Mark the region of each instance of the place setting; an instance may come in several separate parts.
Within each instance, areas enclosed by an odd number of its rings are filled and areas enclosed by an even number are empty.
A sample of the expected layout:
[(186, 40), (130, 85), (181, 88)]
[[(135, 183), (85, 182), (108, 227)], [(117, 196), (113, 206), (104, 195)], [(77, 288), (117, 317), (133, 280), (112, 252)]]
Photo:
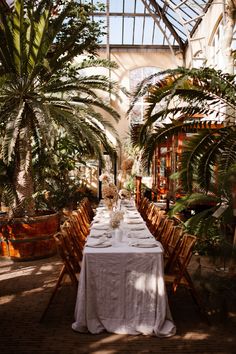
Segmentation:
[(157, 242), (157, 241), (151, 239), (147, 239), (143, 240), (144, 239), (137, 240), (136, 238), (136, 240), (129, 243), (129, 246), (134, 247), (143, 248), (147, 248), (160, 247), (158, 243)]
[(95, 239), (87, 241), (86, 246), (86, 247), (97, 248), (102, 248), (111, 247), (112, 245), (111, 241), (106, 238), (108, 237), (102, 237), (98, 239)]

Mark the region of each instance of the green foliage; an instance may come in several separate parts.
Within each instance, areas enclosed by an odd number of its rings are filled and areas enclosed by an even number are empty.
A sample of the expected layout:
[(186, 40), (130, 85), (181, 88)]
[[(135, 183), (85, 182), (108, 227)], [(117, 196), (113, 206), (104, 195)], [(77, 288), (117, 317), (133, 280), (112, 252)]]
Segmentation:
[[(78, 157), (83, 155), (97, 158), (101, 158), (103, 149), (113, 156), (115, 152), (114, 146), (107, 137), (106, 129), (116, 135), (112, 123), (103, 117), (104, 111), (116, 121), (120, 117), (103, 96), (111, 94), (118, 95), (118, 85), (103, 75), (90, 75), (92, 67), (102, 66), (110, 69), (116, 66), (111, 62), (93, 59), (97, 46), (97, 39), (101, 33), (100, 26), (89, 18), (93, 9), (92, 5), (83, 5), (76, 1), (39, 0), (34, 2), (27, 0), (16, 0), (13, 9), (9, 9), (0, 2), (0, 72), (1, 76), (0, 85), (0, 135), (2, 148), (0, 155), (6, 166), (14, 166), (14, 177), (12, 186), (15, 193), (14, 205), (16, 210), (19, 205), (23, 208), (22, 213), (32, 213), (32, 205), (26, 206), (23, 201), (32, 199), (32, 162), (30, 156), (35, 157), (32, 147), (40, 154), (53, 155), (55, 142), (59, 136), (66, 136), (68, 141), (77, 146), (79, 152)], [(90, 60), (78, 62), (78, 54), (90, 54)], [(18, 191), (18, 186), (23, 181), (28, 184), (28, 188), (24, 186), (24, 195)], [(20, 183), (20, 171), (26, 170), (26, 174)]]
[(15, 197), (15, 193), (12, 187), (13, 183), (13, 167), (12, 165), (8, 166), (4, 164), (2, 160), (0, 160), (0, 203), (2, 202), (7, 206), (11, 205), (12, 204)]
[(38, 155), (36, 149), (35, 153), (35, 157), (33, 161), (34, 170), (35, 190), (34, 198), (35, 198), (37, 208), (60, 210), (63, 208), (75, 208), (80, 200), (86, 195), (92, 197), (92, 193), (87, 187), (85, 182), (81, 177), (79, 173), (80, 166), (86, 166), (89, 168), (87, 160), (90, 155), (89, 151), (83, 150), (75, 144), (66, 136), (59, 136), (57, 140), (54, 143), (54, 153), (53, 155), (41, 152)]
[(133, 194), (135, 191), (135, 177), (134, 175), (130, 175), (128, 179), (125, 182), (124, 186), (127, 190)]
[[(236, 94), (235, 76), (223, 73), (211, 68), (189, 69), (184, 67), (157, 73), (146, 78), (138, 85), (133, 97), (130, 107), (131, 111), (140, 97), (145, 96), (148, 104), (143, 125), (132, 127), (132, 140), (134, 145), (142, 148), (142, 162), (145, 167), (150, 168), (156, 148), (167, 141), (169, 137), (178, 139), (179, 134), (191, 133), (184, 143), (181, 159), (181, 169), (172, 177), (180, 180), (181, 188), (187, 195), (176, 202), (171, 214), (195, 211), (195, 215), (189, 218), (185, 225), (189, 232), (200, 235), (200, 243), (210, 249), (210, 245), (223, 251), (225, 244), (231, 243), (235, 225), (235, 219), (233, 215), (233, 210), (235, 204), (236, 174), (235, 170), (236, 158), (235, 100)], [(215, 218), (214, 214), (221, 205), (228, 206), (220, 217)], [(222, 128), (222, 120), (226, 123)], [(228, 234), (229, 240), (225, 239)]]

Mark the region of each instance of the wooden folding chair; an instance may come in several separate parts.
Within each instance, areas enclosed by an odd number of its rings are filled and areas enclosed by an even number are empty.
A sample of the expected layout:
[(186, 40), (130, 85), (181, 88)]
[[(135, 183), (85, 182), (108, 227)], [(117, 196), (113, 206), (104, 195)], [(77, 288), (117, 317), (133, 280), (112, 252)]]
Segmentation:
[(58, 278), (48, 302), (46, 307), (39, 321), (42, 322), (55, 296), (57, 291), (61, 285), (63, 280), (65, 276), (68, 275), (72, 283), (77, 290), (78, 284), (78, 279), (80, 271), (80, 264), (76, 254), (72, 246), (71, 245), (70, 241), (62, 232), (58, 232), (58, 233), (54, 235), (54, 238), (57, 246), (58, 252), (63, 262), (63, 264)]
[(198, 295), (193, 282), (187, 268), (188, 265), (192, 256), (192, 252), (195, 244), (197, 240), (197, 237), (189, 234), (184, 234), (175, 252), (175, 254), (170, 265), (168, 270), (165, 274), (164, 278), (166, 284), (171, 284), (171, 288), (173, 293), (175, 294), (179, 286), (183, 286), (189, 290), (192, 297), (200, 312), (208, 322), (208, 318), (203, 306), (200, 298)]
[(144, 197), (143, 197), (140, 202), (139, 207), (138, 205), (138, 210), (141, 215), (141, 217), (144, 212), (145, 208), (147, 208), (147, 207), (149, 203), (149, 202), (148, 198)]
[(174, 225), (174, 221), (170, 219), (167, 218), (167, 219), (164, 225), (162, 232), (159, 237), (159, 241), (160, 241), (165, 251), (166, 251), (169, 240), (170, 237), (173, 230)]
[(92, 221), (95, 215), (95, 214), (92, 207), (90, 202), (88, 198), (86, 197), (85, 196), (81, 202), (81, 205), (82, 203), (85, 207), (89, 216), (90, 222)]
[(160, 223), (162, 216), (165, 215), (165, 211), (161, 210), (156, 206), (154, 206), (154, 208), (153, 215), (151, 220), (147, 225), (150, 231), (154, 236), (155, 234), (155, 233)]
[(152, 203), (149, 203), (147, 208), (143, 216), (143, 219), (146, 221), (147, 227), (151, 222), (155, 212), (155, 207), (154, 203), (150, 202)]
[(184, 232), (184, 229), (180, 226), (173, 226), (172, 230), (165, 246), (165, 252), (164, 256), (165, 262), (165, 271), (168, 271), (173, 261), (173, 259), (172, 259), (175, 255), (175, 251), (176, 251)]
[(92, 222), (92, 218), (91, 218), (87, 208), (85, 204), (83, 203), (81, 203), (78, 208), (78, 209), (81, 213), (84, 220), (87, 224), (90, 224)]
[(167, 215), (163, 214), (161, 214), (159, 219), (158, 222), (158, 226), (157, 224), (155, 230), (153, 234), (155, 238), (159, 241), (160, 241), (162, 233), (164, 229), (168, 219)]
[(71, 253), (75, 253), (76, 256), (80, 263), (81, 260), (82, 262), (83, 250), (85, 242), (84, 235), (81, 235), (80, 230), (78, 230), (74, 227), (73, 222), (71, 217), (68, 221), (64, 222), (64, 223), (60, 228), (63, 235), (63, 236), (67, 237), (68, 241), (70, 244), (71, 249), (67, 250)]
[(74, 221), (75, 220), (77, 224), (77, 226), (85, 236), (86, 237), (87, 237), (90, 231), (90, 225), (85, 219), (83, 216), (83, 214), (80, 209), (77, 209), (75, 212), (74, 210), (70, 216), (71, 219), (72, 217)]

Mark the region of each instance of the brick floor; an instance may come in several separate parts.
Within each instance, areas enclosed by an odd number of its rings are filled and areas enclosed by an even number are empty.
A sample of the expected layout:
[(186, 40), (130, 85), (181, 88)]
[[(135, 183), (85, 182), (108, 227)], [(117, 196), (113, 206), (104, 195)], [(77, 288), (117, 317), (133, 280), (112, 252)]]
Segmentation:
[[(191, 298), (186, 290), (180, 290), (175, 297), (170, 299), (171, 309), (177, 328), (177, 334), (171, 338), (160, 338), (145, 336), (120, 335), (104, 333), (99, 335), (81, 334), (72, 331), (71, 327), (76, 294), (71, 284), (64, 284), (58, 292), (47, 314), (43, 323), (38, 322), (46, 304), (61, 267), (61, 261), (56, 256), (51, 258), (29, 262), (12, 262), (8, 260), (0, 260), (0, 354), (78, 354), (82, 353), (105, 354), (134, 354), (138, 353), (191, 354), (199, 353), (204, 354), (208, 353), (217, 354), (236, 354), (236, 311), (234, 307), (228, 309), (228, 315), (225, 319), (216, 310), (212, 312), (211, 327), (202, 321)], [(234, 298), (231, 303), (235, 304)]]

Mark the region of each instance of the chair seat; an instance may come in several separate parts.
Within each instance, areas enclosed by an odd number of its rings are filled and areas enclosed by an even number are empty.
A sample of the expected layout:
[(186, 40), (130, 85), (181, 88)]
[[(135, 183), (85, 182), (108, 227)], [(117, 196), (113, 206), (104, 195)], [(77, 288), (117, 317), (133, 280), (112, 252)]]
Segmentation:
[[(172, 274), (170, 275), (166, 274), (165, 276), (164, 274), (164, 279), (166, 283), (171, 283), (171, 284), (178, 280), (178, 274), (174, 275)], [(182, 285), (186, 287), (189, 287), (189, 283), (188, 282), (185, 278), (186, 277), (182, 277), (178, 283), (180, 285)]]

